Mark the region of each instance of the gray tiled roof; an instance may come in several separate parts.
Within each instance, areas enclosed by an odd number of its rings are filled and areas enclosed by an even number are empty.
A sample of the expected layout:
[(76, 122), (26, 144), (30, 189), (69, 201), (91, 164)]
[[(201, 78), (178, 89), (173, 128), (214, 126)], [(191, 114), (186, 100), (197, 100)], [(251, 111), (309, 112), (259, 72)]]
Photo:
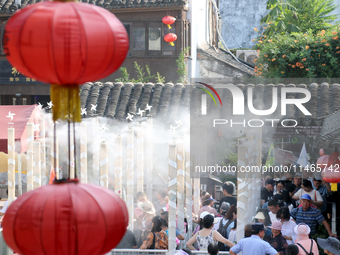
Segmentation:
[[(87, 83), (82, 86), (81, 95), (81, 108), (87, 108), (87, 117), (92, 117), (96, 116), (112, 118), (124, 121), (128, 113), (135, 115), (139, 109), (144, 110), (147, 104), (152, 105), (152, 109), (149, 116), (162, 119), (170, 119), (181, 113), (185, 112), (189, 113), (191, 102), (195, 104), (200, 101), (202, 90), (196, 88), (204, 88), (200, 85), (188, 85), (167, 83), (167, 84), (118, 83), (106, 82), (107, 83), (96, 82), (94, 83)], [(324, 119), (335, 112), (340, 110), (340, 100), (335, 100), (340, 93), (340, 84), (334, 84), (330, 85), (326, 83), (319, 84), (313, 83), (308, 86), (304, 84), (297, 85), (291, 84), (285, 85), (281, 84), (277, 85), (280, 94), (280, 87), (286, 86), (291, 87), (307, 88), (311, 93), (311, 99), (305, 106), (312, 116), (304, 116), (302, 112), (292, 105), (288, 105), (286, 119), (293, 118), (299, 121), (299, 125), (304, 126), (322, 126)], [(260, 84), (256, 85), (249, 84), (247, 85), (239, 84), (237, 85), (245, 94), (248, 86), (254, 87), (254, 100), (266, 109), (270, 108), (270, 103), (267, 99), (272, 97), (273, 84), (265, 85)], [(223, 104), (221, 112), (225, 118), (229, 117), (228, 109), (232, 109), (232, 99), (231, 94), (228, 90), (216, 88), (217, 92), (220, 94)], [(208, 113), (213, 110), (212, 104), (212, 100), (208, 97)], [(97, 105), (97, 112), (90, 112), (91, 104)], [(294, 98), (299, 98), (300, 94), (295, 95), (289, 95), (290, 99)], [(196, 109), (199, 109), (199, 104)]]
[[(141, 8), (162, 7), (160, 8), (183, 6), (187, 3), (187, 0), (82, 0), (82, 2), (87, 3), (94, 4), (109, 10), (115, 9), (132, 8)], [(21, 0), (21, 6), (18, 6), (15, 2), (15, 0), (0, 0), (0, 14), (10, 14), (14, 13), (17, 9), (21, 9), (25, 7), (29, 4), (37, 3), (43, 0)]]

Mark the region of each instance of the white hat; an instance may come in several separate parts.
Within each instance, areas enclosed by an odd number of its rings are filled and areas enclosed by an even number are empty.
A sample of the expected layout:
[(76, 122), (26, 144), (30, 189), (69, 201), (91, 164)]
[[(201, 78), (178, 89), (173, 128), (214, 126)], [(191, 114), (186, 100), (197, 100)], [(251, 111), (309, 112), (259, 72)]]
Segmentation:
[(255, 216), (254, 218), (257, 219), (265, 220), (265, 217), (263, 212), (258, 212)]
[(200, 214), (200, 218), (203, 219), (205, 216), (210, 214), (211, 215), (214, 217), (214, 224), (215, 224), (220, 220), (216, 218), (215, 219), (215, 215), (211, 213), (207, 212), (209, 211), (205, 211)]
[(155, 208), (154, 208), (152, 203), (150, 201), (146, 201), (144, 202), (140, 202), (137, 204), (138, 208), (139, 208), (146, 213), (151, 214), (155, 214)]

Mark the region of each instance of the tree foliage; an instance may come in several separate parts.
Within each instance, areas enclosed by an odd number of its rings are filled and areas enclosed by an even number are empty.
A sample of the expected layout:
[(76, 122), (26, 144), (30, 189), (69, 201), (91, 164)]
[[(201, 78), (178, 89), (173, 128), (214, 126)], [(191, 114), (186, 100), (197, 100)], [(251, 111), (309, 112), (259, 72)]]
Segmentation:
[(278, 33), (285, 33), (300, 32), (304, 33), (310, 30), (314, 34), (323, 29), (331, 28), (337, 24), (330, 24), (338, 18), (338, 14), (331, 14), (337, 7), (333, 0), (268, 0), (267, 5), (267, 10), (270, 10), (268, 14), (261, 19), (261, 22), (265, 28), (264, 35), (271, 36)]

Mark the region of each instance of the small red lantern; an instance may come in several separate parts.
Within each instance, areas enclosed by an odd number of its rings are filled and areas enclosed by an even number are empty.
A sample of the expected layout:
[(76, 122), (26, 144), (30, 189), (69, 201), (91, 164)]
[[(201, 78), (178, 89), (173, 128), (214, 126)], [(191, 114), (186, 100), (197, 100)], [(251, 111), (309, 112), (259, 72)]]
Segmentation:
[(52, 84), (51, 91), (51, 99), (53, 103), (53, 120), (59, 119), (81, 121), (80, 111), (79, 84), (104, 78), (118, 69), (126, 57), (129, 46), (127, 33), (122, 23), (109, 11), (91, 4), (76, 2), (43, 1), (16, 11), (6, 24), (3, 42), (6, 56), (8, 60), (18, 71), (27, 76), (43, 82)]
[(332, 166), (337, 164), (340, 165), (340, 161), (336, 155), (339, 153), (335, 152), (331, 155), (325, 155), (323, 149), (320, 149), (319, 153), (321, 157), (317, 159), (317, 163), (316, 164), (320, 166), (322, 169), (327, 166), (327, 167)]
[(170, 43), (171, 46), (174, 46), (174, 43), (173, 42), (177, 40), (177, 35), (173, 33), (168, 33), (170, 34), (165, 35), (164, 40), (169, 43)]
[(327, 182), (332, 183), (339, 183), (340, 181), (340, 165), (335, 165), (333, 166), (327, 167), (323, 170), (322, 174), (322, 178)]
[(335, 151), (330, 155), (325, 155), (323, 149), (320, 149), (319, 153), (321, 157), (317, 159), (317, 163), (316, 163), (318, 167), (321, 167), (322, 171), (322, 177), (326, 182), (330, 182), (332, 191), (337, 191), (337, 185), (340, 181), (340, 161), (338, 157), (340, 155), (339, 152)]
[(170, 25), (174, 23), (176, 20), (176, 18), (172, 16), (168, 15), (168, 16), (163, 17), (162, 22), (167, 25), (170, 30), (171, 28), (171, 26)]
[(98, 186), (86, 184), (79, 184), (77, 180), (67, 181), (69, 182), (56, 183), (51, 185), (47, 185), (24, 194), (11, 204), (6, 212), (2, 225), (4, 238), (9, 247), (20, 254), (29, 255), (38, 255), (42, 254), (57, 255), (84, 255), (105, 254), (118, 245), (125, 233), (128, 223), (128, 212), (125, 203), (113, 192), (107, 189)]

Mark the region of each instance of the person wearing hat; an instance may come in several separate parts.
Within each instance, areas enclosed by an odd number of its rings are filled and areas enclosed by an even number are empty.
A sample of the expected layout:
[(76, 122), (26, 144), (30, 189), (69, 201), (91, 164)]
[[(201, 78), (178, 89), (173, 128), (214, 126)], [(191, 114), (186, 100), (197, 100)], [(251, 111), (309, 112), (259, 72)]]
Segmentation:
[(272, 233), (270, 228), (268, 228), (272, 223), (269, 216), (268, 211), (267, 209), (261, 209), (263, 208), (259, 209), (257, 213), (254, 217), (255, 221), (255, 223), (260, 223), (264, 224), (265, 230), (265, 236), (270, 236)]
[(220, 220), (223, 219), (230, 207), (230, 204), (227, 202), (223, 202), (220, 207), (220, 215), (221, 213), (222, 217), (216, 217), (218, 220), (218, 222), (214, 225), (213, 230), (217, 230), (219, 228)]
[(325, 203), (324, 202), (319, 192), (319, 191), (313, 189), (311, 182), (308, 180), (304, 180), (300, 190), (294, 194), (293, 199), (298, 200), (300, 200), (302, 196), (302, 195), (307, 194), (311, 197), (313, 205), (317, 207), (320, 206), (321, 206)]
[(286, 240), (283, 236), (281, 230), (283, 230), (282, 227), (282, 223), (278, 221), (274, 221), (271, 226), (267, 227), (270, 228), (271, 228), (272, 232), (271, 236), (267, 237), (264, 237), (265, 242), (266, 241), (281, 255), (285, 254), (285, 252), (288, 246), (288, 244)]
[[(193, 237), (198, 231), (199, 231), (203, 229), (203, 219), (206, 215), (210, 214), (209, 212), (205, 211), (201, 213), (200, 216), (199, 225), (197, 225), (192, 234)], [(213, 224), (217, 224), (218, 220), (218, 218), (217, 219), (216, 217), (214, 222), (217, 222)], [(213, 213), (212, 215), (214, 216)]]
[(310, 234), (310, 236), (313, 236), (316, 232), (316, 227), (317, 223), (322, 223), (325, 227), (330, 237), (331, 236), (337, 237), (336, 236), (336, 235), (332, 233), (329, 225), (319, 210), (310, 206), (312, 201), (311, 197), (307, 194), (303, 194), (301, 198), (301, 203), (302, 207), (295, 208), (291, 211), (291, 215), (297, 224), (303, 223), (307, 224), (310, 228), (311, 229)]
[(225, 244), (229, 247), (233, 247), (234, 245), (233, 243), (226, 239), (218, 232), (212, 229), (214, 225), (217, 221), (216, 220), (212, 214), (207, 214), (203, 219), (203, 229), (196, 233), (186, 244), (187, 247), (191, 250), (196, 250), (193, 246), (194, 243), (197, 242), (199, 250), (202, 251), (207, 251), (207, 249), (210, 243), (217, 242), (217, 241), (221, 242)]
[(234, 246), (229, 251), (230, 255), (235, 255), (239, 253), (240, 252), (242, 252), (242, 255), (279, 255), (279, 253), (267, 242), (261, 239), (264, 237), (265, 233), (264, 225), (261, 223), (255, 223), (253, 224), (252, 225), (252, 236), (248, 238), (244, 238), (242, 239)]
[(262, 206), (267, 202), (273, 197), (274, 185), (275, 187), (275, 181), (272, 179), (268, 179), (265, 181), (265, 185), (261, 190), (261, 206)]
[(315, 240), (309, 238), (309, 235), (311, 230), (309, 226), (304, 223), (299, 223), (294, 229), (295, 234), (296, 232), (296, 238), (295, 242), (299, 249), (299, 255), (306, 255), (312, 252), (315, 255), (319, 255), (319, 252), (318, 247), (315, 241)]
[(327, 218), (327, 201), (328, 189), (330, 189), (330, 184), (325, 182), (322, 178), (321, 173), (316, 172), (315, 174), (314, 172), (313, 183), (314, 189), (319, 192), (324, 202), (324, 204), (319, 208), (324, 217)]
[[(137, 242), (137, 247), (140, 247), (147, 237), (152, 228), (152, 220), (155, 215), (156, 217), (156, 212), (151, 202), (147, 200), (144, 200), (144, 202), (139, 202), (135, 211), (135, 216), (136, 220), (138, 233), (137, 234), (138, 241)], [(136, 214), (137, 208), (139, 213), (140, 211), (141, 213)]]
[(210, 213), (214, 214), (214, 216), (218, 215), (218, 214), (215, 208), (213, 208), (213, 206), (216, 200), (208, 193), (202, 198), (203, 205), (201, 209), (199, 210), (198, 215), (201, 215), (202, 212), (206, 211)]
[(323, 249), (324, 249), (324, 253), (328, 255), (340, 255), (340, 242), (337, 238), (331, 237), (329, 237), (326, 239), (317, 238), (317, 242), (319, 246)]

